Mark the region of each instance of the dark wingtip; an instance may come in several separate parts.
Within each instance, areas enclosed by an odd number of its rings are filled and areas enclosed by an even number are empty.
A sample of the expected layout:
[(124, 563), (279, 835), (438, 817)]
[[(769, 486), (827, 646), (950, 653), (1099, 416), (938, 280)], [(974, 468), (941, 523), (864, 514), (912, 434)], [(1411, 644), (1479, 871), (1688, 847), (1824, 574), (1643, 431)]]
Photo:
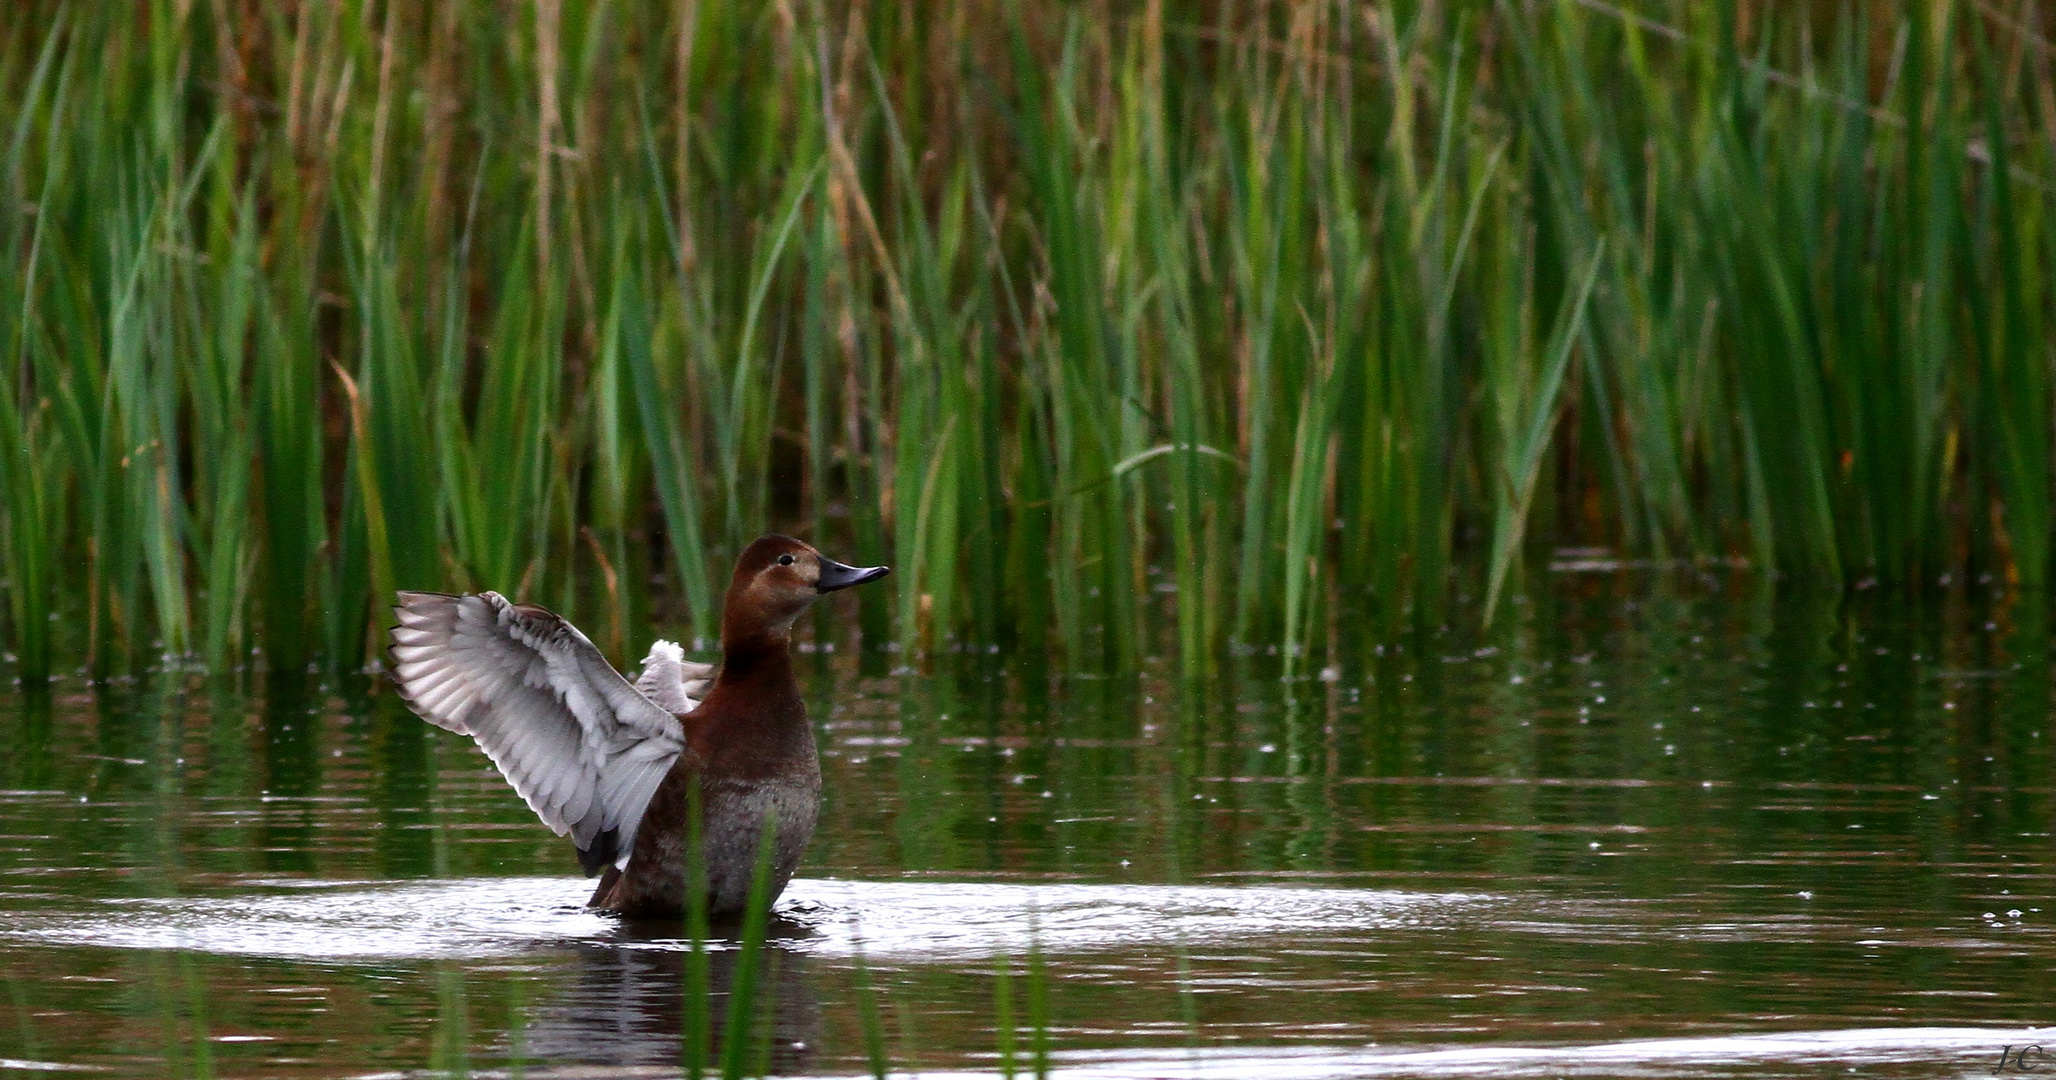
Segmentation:
[(590, 848), (577, 849), (582, 870), (587, 877), (594, 877), (613, 865), (618, 855), (618, 829), (607, 829), (597, 835)]

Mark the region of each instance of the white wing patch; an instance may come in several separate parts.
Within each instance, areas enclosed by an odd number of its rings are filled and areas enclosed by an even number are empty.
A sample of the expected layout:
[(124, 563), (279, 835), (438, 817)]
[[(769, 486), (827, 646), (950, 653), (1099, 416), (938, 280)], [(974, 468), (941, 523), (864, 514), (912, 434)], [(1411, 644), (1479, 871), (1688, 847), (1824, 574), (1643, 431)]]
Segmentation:
[(687, 661), (679, 644), (664, 640), (653, 642), (635, 687), (656, 704), (674, 714), (683, 715), (695, 709), (711, 687), (716, 671), (715, 665)]
[[(560, 835), (570, 834), (588, 873), (628, 859), (640, 819), (659, 783), (685, 748), (682, 726), (671, 708), (624, 680), (583, 634), (556, 615), (538, 607), (513, 605), (496, 592), (462, 596), (402, 591), (391, 636), (392, 677), (413, 710), (433, 724), (473, 738), (542, 821)], [(674, 661), (679, 675), (661, 683), (695, 706), (687, 691), (701, 666), (684, 662), (681, 651)], [(649, 682), (654, 669), (647, 662), (642, 680)]]

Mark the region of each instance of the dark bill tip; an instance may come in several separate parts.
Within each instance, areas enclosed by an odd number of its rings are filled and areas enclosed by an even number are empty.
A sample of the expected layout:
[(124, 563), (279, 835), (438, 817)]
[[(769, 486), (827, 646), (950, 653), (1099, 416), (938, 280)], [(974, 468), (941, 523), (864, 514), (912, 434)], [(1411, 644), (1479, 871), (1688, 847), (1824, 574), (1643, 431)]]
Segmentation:
[(819, 593), (832, 592), (868, 582), (885, 576), (890, 573), (890, 568), (885, 566), (869, 567), (853, 567), (822, 557), (820, 561), (820, 570), (815, 586)]

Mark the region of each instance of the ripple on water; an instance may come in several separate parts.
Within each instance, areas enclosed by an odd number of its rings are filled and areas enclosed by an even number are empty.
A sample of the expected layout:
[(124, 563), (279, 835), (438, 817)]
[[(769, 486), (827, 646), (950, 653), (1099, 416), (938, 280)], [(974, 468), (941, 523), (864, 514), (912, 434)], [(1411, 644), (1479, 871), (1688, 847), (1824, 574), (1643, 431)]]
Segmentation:
[[(2000, 1047), (2056, 1039), (2056, 1028), (1917, 1027), (1851, 1029), (1640, 1040), (1565, 1046), (1485, 1046), (1428, 1050), (1265, 1047), (1258, 1051), (1212, 1048), (1167, 1053), (1160, 1049), (1069, 1051), (1052, 1054), (1053, 1074), (1067, 1080), (1151, 1080), (1173, 1076), (1183, 1080), (1353, 1080), (1389, 1077), (1620, 1077), (1651, 1078), (1729, 1076), (1750, 1078), (1827, 1075), (1838, 1072), (1869, 1077), (1928, 1077), (1995, 1066)], [(922, 1071), (921, 1080), (987, 1080), (991, 1072)]]
[[(1274, 937), (1423, 929), (1447, 929), (1476, 921), (1509, 901), (1484, 894), (1344, 889), (921, 882), (903, 883), (800, 879), (793, 882), (779, 906), (787, 948), (820, 956), (848, 956), (861, 949), (869, 959), (982, 959), (999, 953), (1024, 954), (1032, 945), (1052, 954), (1163, 944), (1202, 945)], [(55, 945), (187, 950), (214, 954), (339, 961), (496, 957), (560, 945), (617, 942), (631, 948), (682, 949), (681, 937), (625, 935), (615, 919), (583, 908), (591, 883), (576, 878), (495, 878), (428, 882), (304, 883), (238, 896), (106, 899), (69, 911), (45, 911), (0, 917), (0, 940)]]

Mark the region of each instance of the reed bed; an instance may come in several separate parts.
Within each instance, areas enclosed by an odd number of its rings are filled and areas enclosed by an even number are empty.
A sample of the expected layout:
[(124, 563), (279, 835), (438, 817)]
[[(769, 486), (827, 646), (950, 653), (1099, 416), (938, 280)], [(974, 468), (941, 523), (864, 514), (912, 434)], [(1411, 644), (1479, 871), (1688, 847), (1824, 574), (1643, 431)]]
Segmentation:
[(911, 652), (1002, 647), (1080, 667), (1129, 666), (1166, 644), (1188, 676), (1259, 646), (1308, 664), (1343, 611), (1393, 630), (1441, 621), (1453, 595), (1481, 596), (1486, 620), (1553, 544), (1666, 560), (1723, 560), (1837, 587), (1982, 573), (2045, 588), (2051, 560), (2051, 185), (2056, 183), (2050, 20), (2036, 0), (1870, 4), (1546, 0), (1388, 4), (872, 5), (855, 0), (746, 5), (549, 0), (419, 6), (348, 0), (79, 3), (27, 0), (0, 23), (0, 574), (8, 648), (31, 683), (81, 655), (96, 674), (168, 658), (210, 669), (367, 664), (393, 588), (498, 589), (566, 611), (619, 659), (659, 621), (711, 639), (729, 559), (750, 536), (777, 527), (897, 569), (892, 588), (859, 598), (863, 638)]

